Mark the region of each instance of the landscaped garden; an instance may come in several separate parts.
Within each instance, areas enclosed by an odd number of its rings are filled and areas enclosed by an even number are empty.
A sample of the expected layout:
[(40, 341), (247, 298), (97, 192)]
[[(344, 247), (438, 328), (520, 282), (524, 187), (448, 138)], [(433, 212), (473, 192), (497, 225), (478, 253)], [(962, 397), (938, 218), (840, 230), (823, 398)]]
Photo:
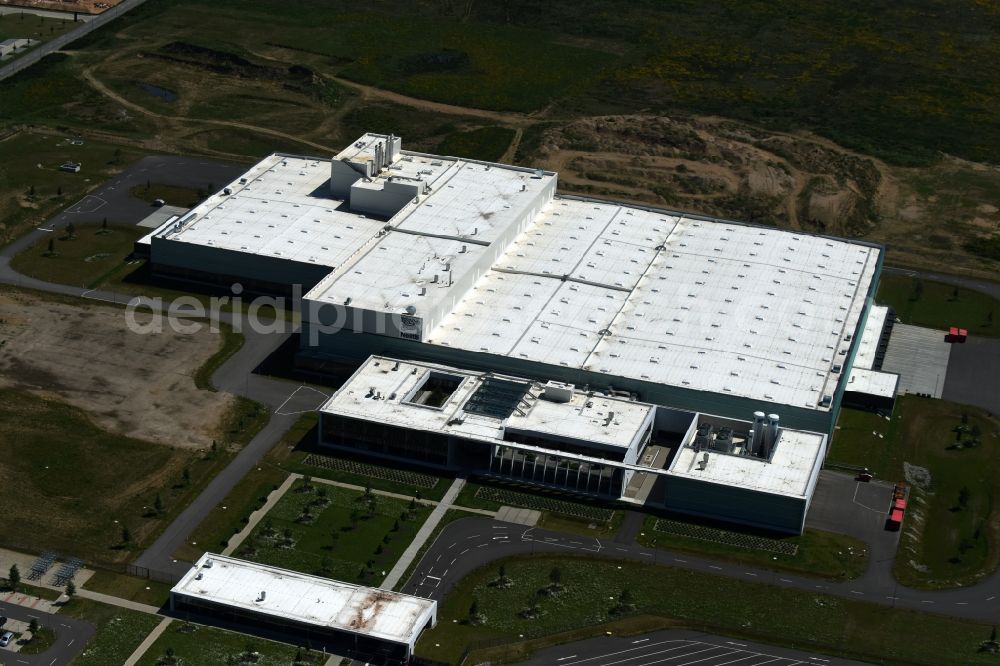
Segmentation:
[[(832, 654), (937, 666), (944, 663), (993, 664), (995, 656), (977, 651), (990, 634), (990, 627), (973, 622), (902, 610), (790, 588), (782, 588), (673, 568), (592, 558), (538, 556), (515, 558), (487, 565), (466, 577), (439, 606), (437, 628), (425, 633), (416, 649), (419, 656), (455, 663), (469, 645), (482, 641), (518, 640), (594, 625), (593, 635), (604, 634), (598, 624), (640, 612), (675, 619), (676, 625), (785, 644)], [(905, 635), (906, 641), (886, 641), (886, 636)]]
[(267, 515), (236, 552), (237, 557), (306, 573), (378, 586), (412, 540), (430, 512), (430, 508), (420, 503), (382, 496), (370, 492), (349, 490), (314, 481), (307, 477), (295, 484)]
[(285, 644), (211, 627), (182, 622), (173, 622), (149, 649), (138, 663), (138, 666), (306, 666), (326, 664), (327, 655)]
[(868, 563), (868, 550), (864, 542), (849, 536), (807, 529), (802, 535), (776, 538), (750, 532), (733, 530), (684, 520), (647, 516), (638, 541), (646, 546), (691, 552), (725, 560), (772, 569), (784, 570), (842, 580), (858, 578), (864, 573)]

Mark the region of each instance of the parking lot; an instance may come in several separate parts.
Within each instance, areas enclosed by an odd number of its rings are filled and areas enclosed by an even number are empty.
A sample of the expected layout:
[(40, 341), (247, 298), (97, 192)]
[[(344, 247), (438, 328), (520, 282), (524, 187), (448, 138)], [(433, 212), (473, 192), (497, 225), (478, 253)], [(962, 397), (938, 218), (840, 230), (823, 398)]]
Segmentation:
[(858, 666), (860, 662), (812, 654), (789, 649), (768, 646), (687, 631), (662, 631), (640, 637), (607, 637), (591, 639), (544, 650), (535, 655), (525, 666), (537, 666), (557, 664), (561, 666), (694, 666), (796, 666), (808, 664), (814, 666)]

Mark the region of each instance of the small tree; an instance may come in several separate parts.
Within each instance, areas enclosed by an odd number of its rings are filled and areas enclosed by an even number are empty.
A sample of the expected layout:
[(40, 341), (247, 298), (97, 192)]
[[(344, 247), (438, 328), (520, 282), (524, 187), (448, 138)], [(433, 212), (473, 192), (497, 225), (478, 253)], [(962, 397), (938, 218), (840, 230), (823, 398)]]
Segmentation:
[(325, 501), (327, 497), (328, 493), (327, 488), (321, 485), (317, 490), (317, 496), (319, 500)]
[(964, 510), (967, 508), (970, 497), (970, 492), (968, 487), (964, 486), (959, 490), (958, 501), (958, 505), (959, 509)]
[(33, 638), (36, 636), (40, 629), (40, 626), (37, 618), (32, 618), (29, 624), (29, 630), (31, 633)]
[(562, 577), (561, 570), (557, 567), (553, 567), (549, 573), (549, 579), (551, 583), (555, 587), (561, 586), (562, 581)]
[(75, 584), (72, 580), (68, 580), (65, 589), (65, 593), (68, 597), (72, 598), (76, 593), (76, 588)]
[[(102, 221), (101, 228), (102, 231), (107, 232), (108, 230), (108, 221), (107, 217), (104, 217)], [(214, 445), (214, 441), (213, 439), (213, 443)]]
[(914, 283), (914, 301), (919, 301), (923, 295), (924, 287), (922, 280), (917, 279)]
[(63, 192), (62, 187), (60, 184), (57, 188), (57, 196), (62, 196)]
[(50, 238), (48, 241), (47, 250), (46, 254), (50, 255), (55, 255), (55, 248), (54, 239)]
[(35, 187), (33, 184), (29, 186), (28, 195), (29, 197), (33, 198), (35, 195)]
[(370, 481), (366, 481), (365, 483), (364, 490), (364, 496), (369, 499), (372, 495), (372, 490), (371, 486)]
[(10, 568), (8, 575), (8, 583), (12, 590), (16, 591), (19, 584), (21, 580), (20, 572), (17, 564), (12, 564)]
[(355, 529), (360, 519), (360, 512), (357, 508), (353, 508), (350, 514), (350, 518), (351, 528)]
[(127, 525), (123, 525), (121, 529), (121, 541), (123, 545), (127, 545), (131, 543), (132, 539), (132, 534), (130, 530)]
[(191, 474), (189, 466), (184, 466), (182, 473), (182, 485), (186, 486), (190, 485), (191, 479)]
[(952, 300), (954, 301), (958, 301), (959, 299), (959, 291), (958, 287), (954, 287), (952, 293)]
[(399, 522), (397, 519), (392, 526), (392, 531), (394, 532), (398, 532), (400, 528)]
[(164, 504), (161, 496), (158, 492), (155, 497), (153, 505), (154, 511), (157, 515), (161, 515), (164, 510)]
[(75, 226), (72, 222), (66, 225), (66, 231), (68, 238), (76, 238), (76, 230)]
[(305, 475), (302, 480), (302, 484), (301, 488), (303, 492), (308, 492), (312, 490), (312, 484), (313, 480), (310, 475)]

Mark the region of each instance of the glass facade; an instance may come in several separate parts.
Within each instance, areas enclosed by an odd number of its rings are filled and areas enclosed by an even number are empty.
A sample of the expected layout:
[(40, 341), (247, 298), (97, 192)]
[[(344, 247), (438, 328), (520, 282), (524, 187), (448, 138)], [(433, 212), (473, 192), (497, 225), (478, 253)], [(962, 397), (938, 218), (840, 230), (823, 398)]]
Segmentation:
[(408, 459), (425, 463), (444, 466), (449, 465), (449, 438), (445, 435), (409, 429), (334, 415), (324, 414), (322, 418), (322, 441), (349, 447), (362, 451)]
[(529, 452), (498, 444), (494, 449), (489, 470), (491, 474), (531, 483), (539, 483), (579, 492), (599, 494), (619, 498), (622, 493), (624, 478), (624, 470), (613, 466), (597, 464), (554, 455)]

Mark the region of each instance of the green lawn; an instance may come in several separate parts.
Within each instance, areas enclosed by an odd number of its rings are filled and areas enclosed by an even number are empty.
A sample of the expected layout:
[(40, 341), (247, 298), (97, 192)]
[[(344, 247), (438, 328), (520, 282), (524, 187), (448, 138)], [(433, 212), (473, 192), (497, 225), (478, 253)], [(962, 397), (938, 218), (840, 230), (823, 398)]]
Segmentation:
[[(293, 663), (300, 650), (293, 646), (216, 628), (174, 621), (150, 648), (139, 662), (137, 666), (159, 666), (159, 661), (172, 647), (179, 666), (218, 666), (231, 663), (251, 663), (257, 666), (287, 666)], [(259, 656), (255, 661), (239, 660), (240, 655), (258, 652)], [(238, 661), (228, 661), (235, 656)], [(310, 663), (322, 664), (321, 660)]]
[(208, 190), (214, 190), (214, 184), (209, 183), (205, 185), (205, 189), (198, 190), (182, 187), (157, 183), (149, 183), (145, 185), (138, 185), (128, 190), (131, 196), (151, 204), (159, 199), (164, 201), (166, 205), (193, 208), (213, 192)]
[(7, 38), (28, 39), (35, 40), (40, 43), (26, 48), (20, 49), (11, 56), (0, 60), (0, 65), (4, 65), (40, 46), (44, 43), (81, 25), (71, 20), (41, 16), (25, 13), (0, 14), (0, 41)]
[(73, 662), (73, 666), (108, 666), (112, 664), (123, 664), (143, 640), (159, 623), (163, 618), (157, 616), (103, 604), (77, 597), (68, 602), (59, 613), (91, 622), (98, 628), (96, 634), (80, 655)]
[(456, 498), (455, 503), (461, 506), (495, 511), (502, 506), (514, 506), (559, 514), (565, 518), (574, 518), (580, 521), (599, 523), (608, 523), (614, 519), (614, 509), (594, 500), (578, 495), (513, 483), (508, 483), (495, 479), (481, 479), (482, 483), (468, 482)]
[[(505, 560), (505, 574), (514, 582), (510, 588), (489, 585), (498, 578), (498, 562), (467, 576), (439, 606), (437, 627), (425, 633), (416, 647), (419, 656), (454, 662), (469, 643), (482, 640), (507, 640), (515, 644), (521, 635), (530, 638), (613, 620), (622, 590), (627, 589), (636, 610), (675, 619), (681, 623), (711, 632), (785, 644), (832, 654), (846, 654), (860, 659), (939, 666), (943, 664), (993, 664), (996, 657), (977, 652), (980, 642), (990, 637), (990, 626), (968, 621), (900, 610), (808, 592), (663, 567), (599, 559), (541, 556)], [(564, 591), (552, 596), (537, 593), (550, 585), (549, 573), (558, 566)], [(467, 622), (473, 599), (486, 622), (476, 627)], [(523, 619), (518, 613), (534, 605), (541, 614), (534, 619)], [(886, 640), (886, 636), (905, 636), (905, 640)], [(594, 635), (603, 634), (604, 628), (595, 627)]]
[(47, 281), (90, 288), (100, 285), (107, 274), (117, 269), (132, 252), (135, 241), (146, 235), (150, 230), (135, 226), (109, 226), (104, 230), (101, 225), (81, 225), (76, 227), (75, 235), (71, 237), (64, 232), (54, 233), (17, 255), (12, 262), (12, 268), (25, 275)]
[(56, 638), (56, 634), (52, 627), (44, 625), (40, 625), (37, 633), (33, 635), (30, 641), (21, 648), (20, 653), (32, 655), (39, 654), (49, 649), (54, 643)]
[(178, 558), (193, 561), (205, 551), (220, 551), (226, 547), (231, 537), (241, 531), (249, 520), (249, 515), (265, 503), (269, 494), (284, 482), (289, 472), (281, 466), (288, 459), (291, 449), (312, 431), (317, 420), (316, 413), (309, 413), (301, 416), (257, 466), (248, 473), (212, 511), (193, 532), (189, 541), (197, 544), (186, 543), (173, 555)]
[(898, 318), (904, 323), (945, 330), (952, 326), (966, 328), (970, 335), (1000, 336), (1000, 301), (980, 292), (922, 279), (893, 275), (882, 275), (876, 300), (879, 304), (892, 306)]
[(419, 548), (417, 553), (399, 580), (394, 589), (398, 591), (406, 584), (428, 549), (432, 546), (442, 532), (451, 522), (474, 515), (467, 512), (455, 509), (449, 509), (445, 513), (423, 545)]
[[(0, 423), (4, 424), (5, 454), (0, 462), (0, 506), (32, 528), (5, 531), (3, 545), (29, 552), (57, 550), (97, 563), (122, 561), (168, 523), (226, 461), (225, 455), (209, 459), (184, 450), (112, 434), (93, 425), (85, 412), (61, 402), (14, 389), (0, 390)], [(164, 514), (156, 517), (146, 509), (159, 492), (166, 506)], [(122, 525), (127, 525), (132, 533), (133, 544), (119, 549)], [(181, 470), (189, 467), (191, 478), (190, 484), (180, 484)]]
[(84, 585), (85, 589), (157, 607), (163, 606), (168, 603), (171, 584), (138, 578), (102, 569), (97, 569)]
[(461, 131), (450, 134), (437, 148), (440, 153), (445, 155), (470, 158), (487, 161), (497, 161), (504, 155), (514, 137), (514, 130), (502, 127), (484, 127), (469, 131)]
[[(835, 433), (829, 460), (868, 467), (881, 478), (893, 481), (906, 479), (906, 463), (926, 469), (931, 477), (925, 488), (913, 483), (895, 570), (897, 578), (905, 585), (935, 588), (969, 584), (995, 571), (1000, 563), (1000, 528), (992, 499), (1000, 487), (1000, 471), (993, 462), (1000, 453), (1000, 421), (978, 408), (909, 395), (898, 398), (891, 423), (868, 414), (847, 410), (842, 411), (839, 429)], [(967, 421), (965, 433), (956, 430), (963, 423), (963, 413)], [(871, 435), (873, 431), (884, 434), (884, 439)], [(979, 440), (977, 445), (969, 446), (971, 440)]]
[[(683, 536), (673, 529), (668, 532), (657, 530), (657, 516), (647, 516), (638, 541), (646, 546), (683, 551), (753, 566), (817, 576), (838, 580), (848, 580), (857, 578), (864, 574), (868, 561), (866, 543), (852, 537), (809, 529), (799, 536), (779, 538), (765, 538), (764, 543), (751, 548), (735, 545), (744, 541), (748, 546), (754, 546), (755, 536), (738, 532), (691, 523)], [(698, 535), (701, 539), (686, 534)], [(670, 521), (678, 520), (671, 516)]]
[[(0, 142), (0, 151), (3, 155), (3, 169), (0, 178), (0, 243), (6, 243), (32, 226), (42, 224), (61, 210), (79, 200), (91, 189), (102, 183), (109, 177), (147, 153), (128, 146), (119, 146), (87, 139), (80, 145), (73, 145), (65, 132), (44, 133), (22, 130)], [(59, 172), (59, 165), (67, 161), (81, 162), (83, 167), (80, 173)], [(104, 214), (95, 213), (87, 215), (79, 215), (83, 223), (101, 223)], [(0, 108), (6, 104), (3, 88), (8, 82), (3, 80), (0, 84)], [(5, 115), (0, 110), (0, 127)], [(114, 224), (119, 221), (112, 217), (108, 222)]]
[(362, 492), (352, 491), (314, 482), (307, 491), (303, 481), (299, 481), (284, 496), (236, 552), (236, 556), (267, 564), (341, 580), (377, 585), (396, 562), (430, 512), (430, 507), (419, 505), (411, 512), (406, 501), (374, 495), (374, 514)]
[[(440, 500), (450, 487), (451, 478), (434, 470), (421, 468), (401, 469), (397, 466), (369, 459), (351, 457), (346, 454), (328, 449), (318, 449), (313, 436), (301, 439), (297, 448), (290, 456), (285, 466), (288, 470), (302, 474), (362, 486), (369, 484), (375, 489), (428, 499)], [(315, 421), (316, 417), (312, 414), (311, 418)]]

